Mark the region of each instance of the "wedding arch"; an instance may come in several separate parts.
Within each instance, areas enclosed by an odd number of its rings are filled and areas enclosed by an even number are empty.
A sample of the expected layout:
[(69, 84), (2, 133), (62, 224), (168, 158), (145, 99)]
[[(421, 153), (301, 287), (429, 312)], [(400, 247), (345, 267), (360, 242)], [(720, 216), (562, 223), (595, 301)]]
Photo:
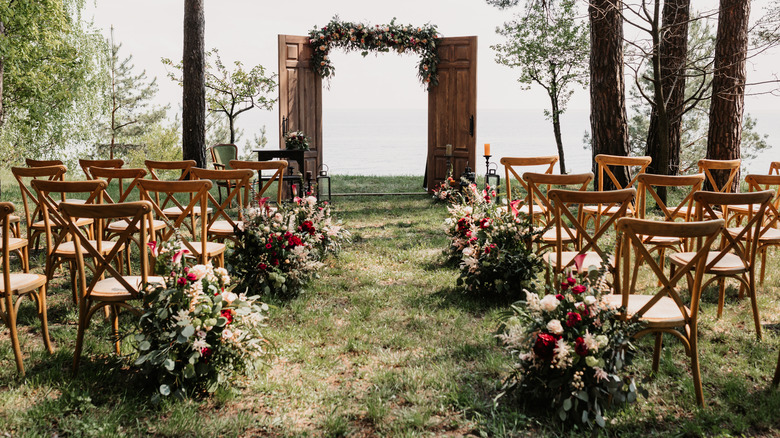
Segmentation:
[(420, 56), (417, 75), (428, 91), (428, 150), (426, 162), (425, 186), (431, 191), (436, 183), (445, 179), (447, 169), (446, 144), (453, 144), (452, 164), (456, 175), (462, 173), (467, 164), (474, 167), (476, 163), (476, 85), (477, 37), (440, 37), (434, 25), (421, 26), (397, 25), (394, 18), (388, 25), (373, 25), (340, 21), (335, 17), (328, 25), (312, 30), (308, 36), (279, 35), (279, 98), (280, 148), (284, 149), (284, 132), (302, 130), (310, 139), (310, 151), (305, 152), (305, 168), (301, 172), (310, 171), (315, 174), (322, 162), (322, 79), (331, 77), (336, 72), (329, 57), (330, 49), (342, 49), (346, 51), (359, 51), (365, 56), (369, 51), (384, 52), (395, 51), (399, 53), (414, 52)]

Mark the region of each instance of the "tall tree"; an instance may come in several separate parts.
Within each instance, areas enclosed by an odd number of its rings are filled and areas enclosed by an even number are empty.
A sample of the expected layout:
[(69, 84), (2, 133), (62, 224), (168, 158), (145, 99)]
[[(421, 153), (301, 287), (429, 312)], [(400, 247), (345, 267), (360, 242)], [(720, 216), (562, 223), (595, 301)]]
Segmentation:
[[(742, 120), (744, 108), (744, 96), (746, 77), (746, 60), (748, 45), (750, 2), (743, 0), (720, 0), (718, 25), (716, 39), (712, 99), (710, 107), (709, 128), (706, 158), (727, 160), (740, 158), (740, 145), (742, 133)], [(725, 184), (727, 177), (726, 172), (718, 172), (715, 178), (719, 185)], [(737, 177), (732, 188), (737, 190)]]
[(182, 143), (183, 159), (191, 159), (196, 161), (198, 167), (206, 167), (205, 139), (206, 94), (205, 87), (205, 55), (204, 38), (205, 24), (203, 0), (184, 0), (184, 24), (183, 53), (182, 61), (183, 67)]
[[(622, 0), (592, 0), (589, 4), (589, 11), (591, 27), (590, 82), (591, 110), (591, 135), (594, 173), (596, 173), (595, 156), (601, 154), (627, 156), (629, 151), (628, 128), (625, 100), (625, 86), (623, 64), (623, 24), (621, 12)], [(630, 179), (626, 169), (621, 167), (614, 173), (620, 184), (625, 186)], [(610, 181), (605, 181), (604, 188), (613, 186)]]
[(526, 13), (496, 30), (508, 39), (506, 43), (492, 46), (497, 52), (497, 63), (521, 70), (517, 81), (529, 88), (531, 83), (536, 83), (545, 90), (550, 100), (550, 109), (544, 110), (545, 114), (552, 122), (554, 135), (558, 151), (560, 172), (565, 175), (566, 170), (560, 123), (560, 116), (565, 112), (568, 101), (573, 92), (572, 85), (587, 83), (588, 34), (587, 25), (577, 22), (575, 4), (573, 0), (562, 0), (558, 3), (545, 6), (532, 0), (527, 5)]

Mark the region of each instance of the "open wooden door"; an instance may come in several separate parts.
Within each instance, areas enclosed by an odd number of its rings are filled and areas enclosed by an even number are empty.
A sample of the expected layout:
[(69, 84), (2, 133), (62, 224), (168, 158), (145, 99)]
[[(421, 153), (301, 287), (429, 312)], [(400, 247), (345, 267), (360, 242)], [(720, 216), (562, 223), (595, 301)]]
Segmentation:
[[(279, 49), (279, 112), (280, 134), (279, 139), (280, 149), (285, 149), (284, 133), (299, 130), (310, 138), (310, 151), (305, 153), (305, 169), (298, 169), (305, 179), (305, 171), (312, 172), (312, 176), (316, 179), (318, 169), (322, 162), (322, 86), (321, 79), (311, 67), (312, 50), (307, 36), (278, 35)], [(291, 161), (290, 166), (298, 167)]]
[(425, 184), (429, 191), (446, 178), (447, 168), (447, 160), (445, 156), (445, 148), (448, 143), (453, 145), (453, 175), (457, 180), (468, 164), (472, 169), (476, 169), (476, 136), (477, 36), (469, 37), (453, 37), (440, 39), (438, 51), (440, 59), (438, 66), (438, 85), (429, 89), (428, 126), (428, 153)]

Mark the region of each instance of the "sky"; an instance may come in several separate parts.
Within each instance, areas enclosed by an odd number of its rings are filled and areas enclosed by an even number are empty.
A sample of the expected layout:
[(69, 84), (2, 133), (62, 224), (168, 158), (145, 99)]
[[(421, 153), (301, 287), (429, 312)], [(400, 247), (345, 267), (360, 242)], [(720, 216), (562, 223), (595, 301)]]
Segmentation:
[[(500, 10), (486, 4), (485, 0), (397, 0), (388, 2), (345, 0), (314, 1), (290, 0), (275, 2), (264, 0), (205, 1), (205, 45), (207, 49), (217, 48), (226, 65), (238, 60), (247, 68), (260, 64), (274, 72), (278, 71), (277, 34), (305, 35), (315, 26), (321, 27), (337, 14), (341, 20), (378, 24), (389, 23), (394, 16), (399, 24), (435, 24), (442, 36), (478, 36), (478, 78), (477, 107), (487, 109), (537, 109), (541, 111), (549, 105), (548, 97), (537, 86), (525, 91), (516, 81), (517, 72), (495, 62), (495, 52), (489, 47), (504, 40), (494, 32), (496, 27), (509, 20), (520, 9)], [(85, 18), (94, 20), (94, 25), (108, 37), (110, 26), (114, 27), (114, 40), (122, 44), (121, 56), (132, 55), (137, 70), (145, 69), (149, 77), (156, 77), (159, 85), (158, 104), (170, 103), (173, 110), (178, 111), (181, 104), (181, 88), (166, 77), (166, 69), (159, 60), (165, 57), (177, 61), (181, 59), (182, 45), (183, 1), (161, 0), (97, 0), (95, 4), (90, 3)], [(337, 73), (323, 93), (323, 109), (427, 108), (427, 96), (416, 76), (416, 56), (391, 53), (363, 57), (359, 54), (334, 51), (331, 55)], [(767, 80), (780, 71), (779, 52), (775, 50), (751, 61), (748, 66), (749, 81)], [(275, 125), (279, 113), (277, 108), (271, 111), (254, 110), (241, 116), (238, 123), (251, 133), (257, 123)], [(765, 96), (747, 98), (747, 111), (777, 109), (780, 97)], [(568, 106), (572, 109), (588, 109), (588, 89), (578, 89)], [(693, 0), (694, 7), (703, 10), (715, 8), (717, 0)], [(753, 1), (752, 18), (760, 17), (766, 0)], [(580, 6), (584, 12), (584, 1)]]

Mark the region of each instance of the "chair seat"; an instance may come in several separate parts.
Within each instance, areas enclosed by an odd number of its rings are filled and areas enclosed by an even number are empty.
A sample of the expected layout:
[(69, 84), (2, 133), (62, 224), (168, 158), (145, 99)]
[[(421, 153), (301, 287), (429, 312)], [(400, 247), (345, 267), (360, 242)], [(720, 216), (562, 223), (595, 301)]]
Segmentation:
[[(651, 328), (681, 327), (685, 325), (685, 319), (680, 309), (672, 298), (664, 296), (642, 315), (640, 320), (644, 322)], [(655, 296), (651, 295), (644, 295), (632, 294), (628, 296), (628, 305), (626, 311), (628, 319), (632, 317)], [(604, 298), (610, 306), (617, 307), (622, 306), (622, 296), (618, 294), (604, 295)], [(686, 312), (690, 313), (689, 309), (685, 306)]]
[[(94, 220), (87, 218), (78, 218), (76, 221), (76, 225), (79, 227), (87, 226), (93, 224)], [(35, 229), (45, 229), (45, 222), (42, 220), (33, 223), (31, 227)], [(53, 223), (52, 224), (52, 228), (61, 228)]]
[[(223, 243), (213, 242), (206, 242), (206, 256), (210, 258), (225, 252), (227, 246)], [(189, 242), (193, 247), (196, 252), (194, 255), (200, 255), (200, 251), (202, 243), (197, 241)], [(189, 250), (189, 248), (182, 243), (181, 249), (185, 249)]]
[(642, 242), (649, 245), (673, 245), (681, 243), (683, 240), (682, 238), (666, 236), (650, 236), (638, 235)]
[[(235, 233), (233, 225), (229, 222), (225, 220), (215, 221), (208, 229), (208, 233), (212, 234), (221, 235), (234, 235)], [(241, 221), (234, 222), (237, 224), (241, 223)]]
[[(129, 224), (127, 220), (119, 220), (110, 223), (107, 228), (108, 231), (113, 232), (120, 232), (125, 230)], [(160, 220), (154, 219), (152, 225), (152, 230), (157, 231), (163, 229), (167, 226), (165, 222)]]
[[(557, 253), (553, 251), (543, 254), (543, 260), (549, 264), (557, 267), (566, 266), (579, 253), (575, 251), (563, 251), (561, 255), (562, 261), (562, 265), (556, 263), (557, 257)], [(590, 266), (600, 267), (602, 262), (601, 256), (596, 252), (589, 252), (591, 251), (585, 253), (586, 256), (578, 273), (587, 273)], [(614, 268), (615, 264), (614, 256), (609, 255), (607, 262), (610, 268)], [(570, 266), (573, 270), (575, 267), (573, 263)]]
[[(601, 207), (600, 212), (601, 215), (610, 216), (616, 214), (619, 210), (621, 206), (610, 205), (605, 207)], [(595, 214), (599, 213), (599, 206), (595, 205), (584, 205), (583, 208), (583, 212), (590, 214)], [(630, 214), (630, 207), (629, 209), (626, 214)]]
[[(66, 256), (75, 257), (76, 252), (75, 249), (75, 245), (73, 241), (69, 241), (65, 242), (61, 242), (54, 253), (61, 256)], [(105, 255), (109, 253), (113, 249), (117, 242), (109, 241), (102, 241), (101, 254)], [(85, 247), (82, 245), (82, 252), (86, 258), (90, 256)], [(88, 240), (89, 244), (95, 248), (97, 248), (97, 241), (93, 240)]]
[[(163, 210), (163, 213), (167, 216), (176, 216), (181, 215), (183, 210), (177, 206), (173, 206), (175, 207), (170, 207)], [(196, 216), (201, 214), (201, 208), (197, 206), (193, 208), (193, 212)], [(213, 209), (209, 207), (207, 210), (207, 214), (211, 214)]]
[[(23, 238), (19, 238), (9, 237), (9, 251), (13, 251), (24, 247), (28, 245), (28, 243), (27, 239)], [(2, 242), (0, 239), (0, 249), (2, 249)]]
[[(747, 268), (744, 261), (738, 256), (732, 253), (728, 253), (706, 272), (722, 275), (739, 274), (745, 272)], [(683, 266), (691, 261), (696, 254), (693, 252), (682, 252), (669, 255), (669, 258), (671, 262), (679, 266)], [(721, 253), (718, 251), (710, 251), (707, 256), (707, 265)]]
[[(728, 205), (728, 211), (733, 214), (747, 215), (750, 209), (750, 205)], [(752, 213), (756, 213), (760, 210), (761, 204), (752, 204)]]
[[(543, 242), (548, 243), (553, 243), (557, 242), (557, 231), (556, 227), (552, 227), (543, 233), (540, 238)], [(567, 233), (564, 230), (562, 237), (562, 243), (570, 243), (576, 240), (570, 237), (572, 235), (577, 236), (577, 229), (569, 228), (571, 234)]]
[(20, 221), (20, 217), (16, 215), (9, 215), (8, 218), (8, 220), (10, 224), (19, 223)]
[[(110, 277), (97, 282), (91, 294), (91, 298), (101, 301), (113, 301), (117, 302), (126, 301), (133, 298), (131, 294), (126, 289), (116, 278)], [(123, 278), (132, 286), (139, 288), (142, 280), (142, 276), (124, 276)], [(165, 284), (165, 278), (158, 276), (149, 276), (147, 279), (149, 283)]]
[[(23, 294), (32, 290), (35, 290), (46, 284), (47, 278), (45, 275), (30, 273), (11, 273), (10, 275), (11, 293), (16, 294)], [(5, 286), (1, 280), (0, 282), (0, 294), (5, 294)]]
[[(775, 228), (769, 228), (761, 235), (759, 241), (763, 243), (768, 242), (780, 242), (780, 230)], [(732, 228), (728, 228), (727, 230), (731, 236), (735, 237), (744, 229), (741, 227), (734, 227)], [(745, 238), (746, 234), (742, 236)]]

